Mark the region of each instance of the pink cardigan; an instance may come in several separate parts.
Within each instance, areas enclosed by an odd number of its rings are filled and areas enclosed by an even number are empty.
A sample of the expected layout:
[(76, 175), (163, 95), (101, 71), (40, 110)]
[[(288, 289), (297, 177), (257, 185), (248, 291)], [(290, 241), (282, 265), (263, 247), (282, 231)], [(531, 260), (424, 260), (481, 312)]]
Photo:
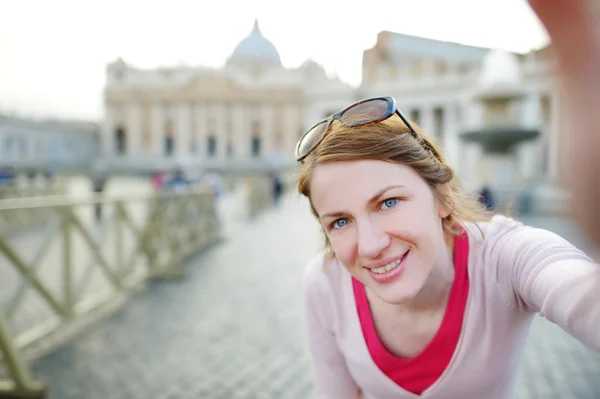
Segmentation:
[(350, 274), (335, 260), (324, 265), (322, 253), (308, 264), (304, 279), (304, 293), (309, 347), (313, 358), (316, 397), (320, 399), (356, 399), (473, 398), (504, 399), (512, 397), (517, 369), (532, 319), (535, 312), (555, 323), (587, 345), (600, 350), (600, 267), (583, 253), (564, 239), (548, 231), (525, 226), (509, 218), (496, 215), (491, 222), (479, 224), (484, 237), (475, 225), (468, 225), (470, 247), (468, 269), (470, 285), (461, 336), (451, 362), (440, 378), (419, 396), (404, 390), (380, 371), (371, 358), (362, 333), (356, 309)]

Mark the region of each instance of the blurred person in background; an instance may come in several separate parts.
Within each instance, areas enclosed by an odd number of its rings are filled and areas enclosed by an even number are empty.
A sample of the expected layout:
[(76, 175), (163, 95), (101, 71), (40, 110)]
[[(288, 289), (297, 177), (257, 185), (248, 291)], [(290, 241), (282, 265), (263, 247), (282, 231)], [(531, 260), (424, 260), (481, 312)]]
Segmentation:
[(7, 167), (9, 168), (4, 168), (0, 169), (0, 187), (7, 186), (15, 184), (16, 178), (16, 174), (13, 168)]
[(211, 190), (215, 199), (221, 198), (225, 193), (225, 185), (222, 176), (215, 170), (207, 170), (204, 174), (202, 180)]
[(326, 248), (308, 264), (303, 282), (309, 347), (312, 355), (317, 398), (332, 399), (433, 397), (504, 399), (512, 397), (518, 366), (532, 319), (538, 312), (590, 347), (600, 349), (600, 268), (588, 256), (555, 233), (527, 226), (507, 217), (491, 214), (461, 186), (451, 166), (423, 131), (404, 117), (390, 96), (360, 101), (310, 128), (296, 145), (296, 158), (301, 164), (297, 190), (306, 197), (326, 236)]
[(479, 194), (479, 202), (487, 209), (491, 211), (494, 210), (495, 206), (495, 202), (493, 194), (491, 189), (488, 185), (484, 185), (480, 191)]
[(160, 171), (156, 172), (151, 175), (151, 182), (153, 189), (157, 192), (161, 192), (163, 189), (165, 185), (165, 177), (164, 172)]
[(558, 69), (557, 74), (561, 90), (560, 109), (562, 118), (560, 129), (561, 179), (573, 195), (573, 210), (580, 223), (595, 245), (600, 247), (600, 149), (600, 2), (596, 0), (528, 0), (548, 32)]
[(283, 195), (284, 188), (282, 179), (277, 173), (273, 172), (270, 176), (270, 178), (272, 186), (272, 193), (275, 207), (279, 204), (281, 196)]
[(176, 169), (171, 179), (169, 180), (168, 185), (169, 189), (177, 193), (182, 193), (186, 191), (189, 187), (190, 182), (186, 177), (184, 171), (180, 169)]

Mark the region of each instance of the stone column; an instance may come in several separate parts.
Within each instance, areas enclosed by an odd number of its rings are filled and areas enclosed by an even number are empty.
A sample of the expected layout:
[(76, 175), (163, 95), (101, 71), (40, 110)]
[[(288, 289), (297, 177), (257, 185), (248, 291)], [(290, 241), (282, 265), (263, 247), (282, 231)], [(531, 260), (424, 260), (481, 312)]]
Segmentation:
[(462, 178), (464, 184), (467, 189), (473, 191), (479, 190), (482, 183), (479, 179), (478, 169), (481, 168), (480, 161), (483, 150), (480, 144), (476, 143), (468, 143), (463, 146), (463, 155), (465, 162), (464, 175)]
[(457, 104), (453, 103), (444, 105), (443, 109), (442, 128), (442, 135), (444, 139), (443, 148), (442, 150), (451, 166), (458, 172), (462, 169), (461, 161), (464, 155), (463, 150), (461, 147), (457, 121)]
[(263, 158), (271, 158), (276, 155), (275, 150), (274, 136), (275, 132), (274, 119), (274, 114), (275, 110), (272, 104), (265, 104), (261, 107), (260, 112), (261, 144), (264, 149), (263, 154)]
[(227, 110), (224, 105), (218, 104), (214, 106), (215, 119), (216, 153), (215, 158), (223, 161), (226, 157), (227, 145), (227, 119), (228, 115)]
[[(248, 149), (248, 153), (250, 157), (257, 159), (257, 158), (264, 159), (266, 152), (266, 145), (263, 133), (263, 125), (262, 108), (261, 104), (255, 104), (247, 108), (246, 114), (247, 122), (245, 127), (246, 131)], [(254, 140), (254, 137), (258, 137), (260, 143), (258, 156), (254, 156), (252, 144)]]
[(539, 173), (540, 158), (540, 140), (534, 141), (527, 141), (520, 144), (516, 149), (517, 168), (518, 168), (520, 182), (525, 183), (533, 183), (536, 177), (541, 177)]
[[(535, 177), (539, 177), (540, 171), (540, 149), (545, 141), (549, 138), (541, 134), (535, 141), (531, 141), (521, 144), (517, 150), (518, 167), (522, 181), (525, 182), (532, 181)], [(537, 129), (541, 132), (542, 127), (541, 120), (541, 98), (539, 92), (532, 92), (526, 96), (521, 106), (523, 106), (519, 120), (521, 126), (530, 129)]]
[(138, 155), (141, 151), (142, 119), (141, 106), (137, 103), (132, 103), (127, 106), (126, 125), (126, 145), (127, 155)]
[(151, 152), (155, 155), (162, 155), (164, 147), (164, 136), (165, 114), (163, 106), (161, 103), (154, 103), (151, 107), (151, 128), (152, 144), (152, 148)]
[(298, 104), (291, 103), (284, 106), (283, 123), (284, 146), (282, 151), (284, 159), (289, 160), (293, 160), (295, 147), (299, 133), (299, 131), (301, 124), (299, 108)]
[(233, 104), (230, 112), (232, 120), (231, 121), (232, 132), (233, 156), (239, 160), (244, 160), (250, 157), (250, 136), (248, 133), (249, 129), (248, 110), (246, 106), (238, 103), (239, 104)]
[(177, 104), (176, 111), (176, 115), (177, 121), (175, 129), (175, 154), (179, 156), (187, 156), (190, 152), (190, 139), (192, 119), (192, 110), (190, 104), (185, 102)]
[(426, 134), (433, 138), (437, 138), (439, 133), (435, 131), (435, 124), (433, 107), (429, 105), (426, 105), (421, 107), (419, 111), (420, 115), (420, 127), (424, 130)]
[(482, 101), (472, 100), (466, 103), (464, 107), (465, 113), (465, 125), (468, 130), (475, 129), (479, 129), (484, 127), (484, 117), (485, 107)]
[(208, 130), (207, 122), (208, 118), (207, 106), (203, 104), (201, 105), (196, 105), (194, 109), (194, 132), (192, 133), (195, 138), (197, 147), (197, 156), (202, 159), (206, 158), (208, 154), (208, 148), (207, 144)]
[(540, 92), (534, 92), (528, 94), (523, 101), (522, 106), (522, 111), (521, 116), (519, 121), (524, 128), (540, 129), (541, 103)]

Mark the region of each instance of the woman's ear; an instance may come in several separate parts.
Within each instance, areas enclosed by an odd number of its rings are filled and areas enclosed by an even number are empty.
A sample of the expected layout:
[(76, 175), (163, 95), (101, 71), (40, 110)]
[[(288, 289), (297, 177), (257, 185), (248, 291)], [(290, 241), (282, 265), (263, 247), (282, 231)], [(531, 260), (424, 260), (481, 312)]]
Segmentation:
[(444, 219), (449, 216), (452, 211), (453, 206), (452, 193), (453, 189), (452, 182), (447, 183), (438, 185), (438, 191), (439, 195), (438, 202), (438, 214), (441, 219)]

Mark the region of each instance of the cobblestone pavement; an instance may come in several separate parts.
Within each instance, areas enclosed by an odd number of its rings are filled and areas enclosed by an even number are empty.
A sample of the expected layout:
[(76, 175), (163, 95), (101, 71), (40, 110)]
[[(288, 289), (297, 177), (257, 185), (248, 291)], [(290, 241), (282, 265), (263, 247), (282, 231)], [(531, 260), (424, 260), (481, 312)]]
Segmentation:
[[(229, 237), (223, 244), (188, 262), (186, 279), (156, 283), (134, 296), (121, 310), (83, 332), (77, 338), (32, 364), (35, 376), (50, 385), (50, 399), (141, 398), (307, 398), (311, 397), (310, 360), (306, 351), (300, 291), (301, 278), (305, 264), (321, 246), (322, 236), (305, 203), (290, 195), (281, 205), (284, 210), (269, 210), (252, 222), (227, 220)], [(517, 398), (600, 398), (600, 354), (587, 349), (553, 325), (539, 318), (534, 323), (519, 376)], [(236, 203), (224, 201), (224, 212), (236, 207)], [(536, 220), (534, 224), (554, 222)]]

